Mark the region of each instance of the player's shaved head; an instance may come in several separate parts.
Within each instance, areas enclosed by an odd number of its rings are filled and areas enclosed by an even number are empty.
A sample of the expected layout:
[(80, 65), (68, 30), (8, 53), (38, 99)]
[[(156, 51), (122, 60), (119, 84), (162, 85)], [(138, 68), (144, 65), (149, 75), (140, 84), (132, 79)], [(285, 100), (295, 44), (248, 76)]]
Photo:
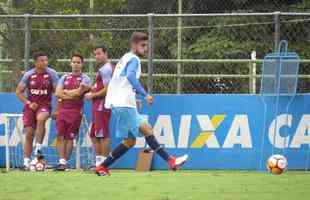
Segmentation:
[(147, 41), (148, 39), (148, 34), (141, 32), (133, 32), (131, 36), (131, 42), (136, 43), (140, 42), (141, 41)]

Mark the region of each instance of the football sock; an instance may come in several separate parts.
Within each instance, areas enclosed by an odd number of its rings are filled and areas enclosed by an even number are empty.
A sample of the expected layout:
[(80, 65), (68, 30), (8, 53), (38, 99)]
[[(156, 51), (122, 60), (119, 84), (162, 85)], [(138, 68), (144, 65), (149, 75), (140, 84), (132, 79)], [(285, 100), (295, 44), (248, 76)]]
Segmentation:
[(26, 158), (25, 156), (24, 160), (24, 164), (23, 165), (27, 167), (31, 166), (30, 165), (30, 161), (31, 162), (30, 158)]
[(36, 143), (35, 146), (35, 154), (38, 154), (38, 151), (40, 151), (42, 147), (42, 144), (38, 143)]
[(150, 148), (152, 149), (162, 158), (166, 161), (168, 161), (170, 158), (169, 154), (167, 153), (165, 149), (161, 146), (160, 145), (154, 135), (150, 135), (150, 136), (145, 137), (145, 139)]
[(101, 155), (97, 155), (96, 158), (96, 165), (95, 163), (96, 167), (100, 165), (102, 164), (100, 163), (103, 163), (105, 161), (106, 157)]
[(118, 145), (109, 155), (101, 165), (105, 167), (109, 167), (112, 164), (119, 158), (126, 153), (129, 149), (129, 148), (122, 143)]
[(66, 163), (68, 162), (64, 159), (59, 159), (59, 164), (64, 165), (68, 164)]

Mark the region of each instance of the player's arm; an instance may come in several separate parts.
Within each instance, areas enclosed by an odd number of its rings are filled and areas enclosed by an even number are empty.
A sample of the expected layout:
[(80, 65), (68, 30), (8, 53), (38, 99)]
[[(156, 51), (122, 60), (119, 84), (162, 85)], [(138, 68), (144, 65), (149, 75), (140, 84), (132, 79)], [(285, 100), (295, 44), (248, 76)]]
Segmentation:
[(73, 97), (68, 95), (65, 93), (62, 85), (58, 85), (56, 88), (55, 95), (56, 96), (60, 99), (65, 100), (70, 100), (77, 99), (77, 97)]
[(108, 89), (107, 85), (105, 86), (100, 90), (96, 92), (90, 92), (86, 94), (87, 99), (98, 98), (105, 97), (107, 92), (107, 87)]
[(79, 88), (71, 90), (64, 90), (64, 93), (69, 96), (74, 97), (80, 97), (84, 95), (84, 94), (90, 90), (90, 87), (85, 85), (82, 85), (82, 83), (79, 87)]
[(59, 81), (60, 80), (58, 74), (57, 76), (57, 72), (55, 70), (51, 70), (50, 73), (52, 78), (53, 88), (53, 92), (56, 92), (57, 85)]
[(152, 104), (153, 102), (153, 97), (146, 92), (141, 83), (136, 77), (137, 70), (138, 66), (138, 60), (135, 58), (132, 58), (128, 64), (127, 68), (126, 73), (127, 78), (130, 83), (135, 90), (137, 94), (139, 94), (143, 97), (144, 97), (148, 104)]
[(64, 83), (66, 76), (67, 75), (63, 75), (59, 80), (57, 84), (57, 86), (55, 92), (55, 96), (62, 100), (78, 99), (76, 97), (72, 97), (66, 94), (65, 95), (64, 88)]
[(80, 98), (81, 97), (87, 92), (91, 89), (91, 81), (89, 77), (85, 75), (85, 76), (82, 77), (82, 80), (79, 86), (79, 88), (71, 90), (64, 90), (64, 93), (69, 96), (76, 98)]
[(24, 104), (28, 104), (31, 102), (25, 97), (24, 93), (25, 89), (25, 85), (24, 85), (21, 83), (19, 83), (16, 89), (16, 95), (20, 101)]
[(23, 76), (18, 85), (16, 89), (16, 95), (21, 102), (26, 105), (26, 104), (30, 104), (31, 103), (26, 97), (24, 93), (25, 91), (25, 89), (28, 83), (28, 79), (30, 75), (29, 72), (26, 72)]
[(29, 106), (32, 110), (36, 110), (38, 108), (38, 104), (34, 102), (30, 102), (26, 97), (24, 94), (27, 83), (28, 82), (29, 74), (26, 72), (22, 78), (16, 89), (16, 95), (20, 101), (24, 104)]
[(101, 77), (104, 85), (104, 87), (100, 90), (96, 92), (90, 92), (85, 95), (86, 99), (98, 98), (105, 97), (107, 92), (108, 86), (108, 84), (112, 76), (112, 68), (108, 68), (108, 67), (99, 71)]

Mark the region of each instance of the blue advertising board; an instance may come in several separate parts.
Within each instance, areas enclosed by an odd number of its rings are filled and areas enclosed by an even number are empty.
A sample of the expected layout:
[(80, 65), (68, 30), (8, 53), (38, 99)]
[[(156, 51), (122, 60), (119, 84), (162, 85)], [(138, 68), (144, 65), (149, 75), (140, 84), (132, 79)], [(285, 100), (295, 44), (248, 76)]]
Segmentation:
[[(189, 160), (183, 168), (190, 169), (252, 169), (257, 170), (265, 168), (264, 163), (269, 156), (276, 153), (281, 153), (287, 157), (290, 169), (308, 169), (310, 165), (309, 161), (310, 151), (310, 95), (297, 95), (289, 106), (290, 97), (281, 96), (278, 112), (274, 111), (275, 97), (270, 96), (263, 99), (258, 95), (204, 95), (155, 95), (155, 101), (153, 106), (143, 105), (141, 113), (145, 115), (150, 123), (154, 128), (154, 132), (160, 143), (166, 147), (169, 153), (176, 155), (189, 154)], [(143, 138), (139, 138), (135, 147), (116, 163), (113, 167), (118, 168), (134, 168), (137, 160), (137, 153), (147, 145)], [(21, 113), (22, 106), (13, 93), (0, 93), (0, 113)], [(0, 124), (0, 166), (4, 166), (4, 124)], [(167, 169), (167, 165), (160, 157), (155, 155), (152, 166), (153, 169)], [(55, 139), (56, 131), (53, 121), (47, 135), (47, 146), (52, 145)], [(111, 138), (113, 147), (121, 141), (113, 135), (113, 118), (111, 124)], [(85, 114), (89, 123), (91, 114), (90, 103), (86, 101), (85, 108)], [(89, 145), (84, 134), (81, 138), (82, 147)]]

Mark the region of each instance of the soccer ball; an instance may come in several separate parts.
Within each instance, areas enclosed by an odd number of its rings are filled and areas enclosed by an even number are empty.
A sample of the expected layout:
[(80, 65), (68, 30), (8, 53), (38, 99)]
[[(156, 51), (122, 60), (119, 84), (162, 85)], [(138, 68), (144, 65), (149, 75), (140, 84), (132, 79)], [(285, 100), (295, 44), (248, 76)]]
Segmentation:
[(30, 169), (31, 171), (42, 172), (40, 171), (45, 171), (46, 166), (46, 162), (43, 160), (38, 160), (36, 161), (32, 163), (31, 162)]
[(279, 154), (275, 154), (275, 155), (270, 156), (268, 160), (267, 161), (267, 168), (269, 172), (275, 175), (279, 175), (286, 171), (288, 164), (287, 160), (284, 156)]

